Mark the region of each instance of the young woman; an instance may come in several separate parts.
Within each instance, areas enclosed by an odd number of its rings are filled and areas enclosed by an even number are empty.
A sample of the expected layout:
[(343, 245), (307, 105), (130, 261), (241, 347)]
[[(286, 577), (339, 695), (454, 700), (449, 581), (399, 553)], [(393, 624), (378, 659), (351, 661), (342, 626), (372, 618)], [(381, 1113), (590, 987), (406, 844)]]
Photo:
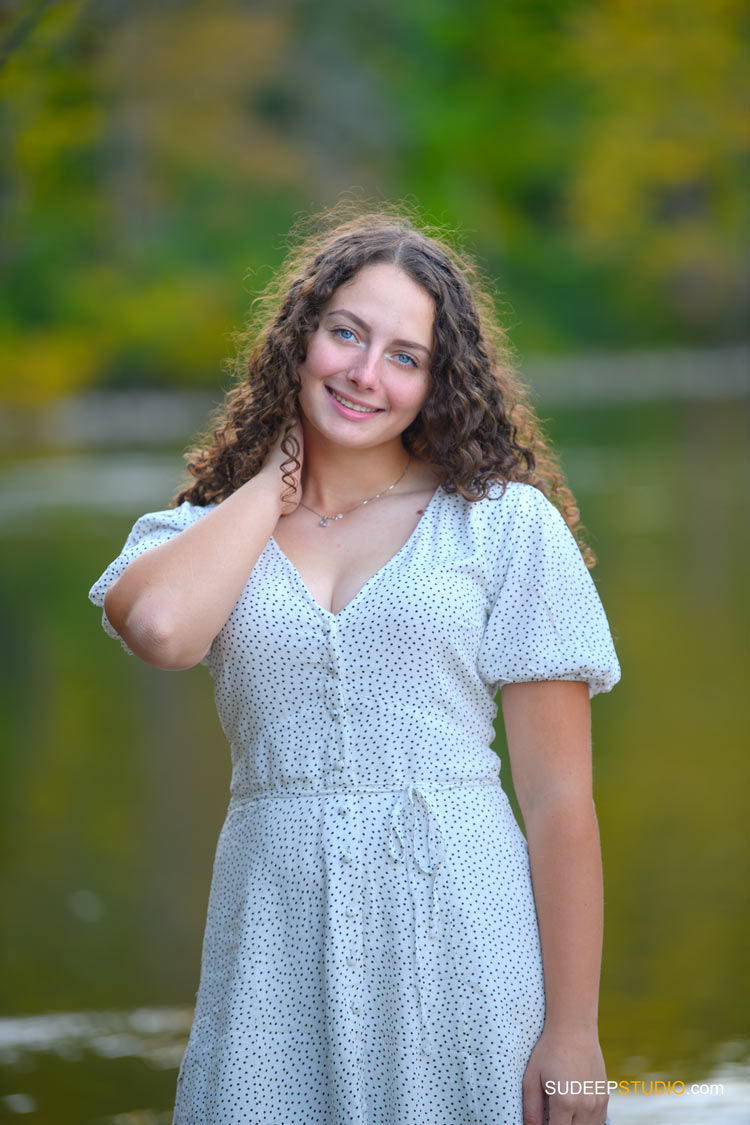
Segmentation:
[[(142, 660), (163, 670), (207, 665), (232, 756), (231, 798), (216, 850), (195, 1017), (178, 1080), (174, 1124), (423, 1125), (605, 1125), (607, 1094), (567, 1095), (569, 1080), (606, 1083), (596, 1024), (602, 929), (601, 861), (591, 778), (590, 697), (613, 687), (620, 673), (605, 615), (576, 537), (579, 514), (508, 362), (489, 292), (469, 259), (401, 206), (342, 214), (343, 204), (318, 218), (318, 228), (300, 239), (266, 298), (264, 315), (244, 340), (237, 383), (187, 466), (195, 479), (167, 509), (139, 517), (121, 552), (90, 590), (106, 631)], [(492, 747), (498, 687), (525, 837), (512, 814)]]

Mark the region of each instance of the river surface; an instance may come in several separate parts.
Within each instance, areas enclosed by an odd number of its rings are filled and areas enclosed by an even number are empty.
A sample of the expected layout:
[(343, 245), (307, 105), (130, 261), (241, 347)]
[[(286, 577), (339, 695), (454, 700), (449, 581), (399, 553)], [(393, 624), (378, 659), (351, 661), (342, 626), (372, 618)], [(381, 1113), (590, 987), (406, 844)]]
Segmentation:
[[(127, 656), (101, 629), (99, 613), (85, 597), (91, 584), (120, 549), (137, 515), (166, 506), (182, 478), (181, 449), (93, 450), (88, 447), (0, 459), (0, 607), (4, 628), (0, 703), (6, 752), (0, 758), (2, 1008), (0, 1012), (0, 1119), (80, 1125), (85, 1122), (169, 1122), (178, 1065), (190, 1025), (214, 849), (228, 799), (229, 753), (215, 713), (210, 676), (202, 666), (182, 673), (161, 672)], [(615, 1125), (750, 1121), (750, 1029), (743, 981), (747, 945), (748, 621), (747, 400), (587, 405), (555, 410), (548, 423), (600, 561), (594, 571), (623, 667), (623, 680), (610, 695), (594, 699), (594, 783), (607, 890), (599, 1032), (610, 1079), (720, 1084), (722, 1091), (614, 1095), (611, 1109)], [(500, 719), (496, 748), (510, 787)]]

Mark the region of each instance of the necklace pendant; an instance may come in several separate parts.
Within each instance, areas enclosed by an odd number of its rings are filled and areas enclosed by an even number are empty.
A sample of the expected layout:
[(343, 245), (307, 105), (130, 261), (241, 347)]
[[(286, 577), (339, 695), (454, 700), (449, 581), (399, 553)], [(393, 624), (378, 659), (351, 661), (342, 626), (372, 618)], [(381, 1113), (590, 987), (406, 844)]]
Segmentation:
[(365, 499), (358, 504), (344, 512), (329, 516), (322, 516), (300, 500), (301, 506), (320, 516), (319, 522), (319, 526), (326, 527), (329, 520), (340, 520), (349, 511), (353, 511), (360, 506), (365, 505), (376, 500), (382, 496), (388, 491), (392, 490), (395, 486), (403, 477), (408, 470), (411, 460), (411, 455), (410, 453), (406, 466), (398, 479), (386, 489), (372, 497)]

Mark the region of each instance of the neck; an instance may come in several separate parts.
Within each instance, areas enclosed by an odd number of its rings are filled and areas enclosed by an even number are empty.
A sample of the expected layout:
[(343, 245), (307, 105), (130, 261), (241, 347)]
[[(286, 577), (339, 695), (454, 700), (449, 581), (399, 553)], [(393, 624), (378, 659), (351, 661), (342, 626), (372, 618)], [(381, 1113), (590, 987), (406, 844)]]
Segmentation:
[[(386, 489), (403, 474), (410, 456), (399, 439), (379, 447), (359, 450), (329, 443), (319, 444), (305, 433), (303, 463), (301, 481), (305, 503), (321, 512), (335, 512), (354, 505)], [(407, 483), (414, 466), (413, 457), (408, 471), (398, 483), (396, 491)]]

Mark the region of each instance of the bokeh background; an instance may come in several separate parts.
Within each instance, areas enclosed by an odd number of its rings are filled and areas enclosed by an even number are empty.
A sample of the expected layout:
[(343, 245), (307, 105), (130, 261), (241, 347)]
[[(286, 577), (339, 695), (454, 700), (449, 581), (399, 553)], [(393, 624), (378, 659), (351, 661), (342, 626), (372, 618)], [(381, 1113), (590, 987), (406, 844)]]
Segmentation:
[(294, 219), (349, 195), (409, 201), (457, 235), (499, 287), (499, 309), (548, 432), (557, 445), (600, 563), (594, 571), (624, 669), (620, 686), (594, 702), (595, 791), (605, 863), (606, 919), (600, 1035), (610, 1078), (721, 1082), (724, 1092), (615, 1099), (617, 1123), (747, 1121), (750, 1039), (742, 957), (747, 948), (748, 480), (747, 185), (748, 142), (746, 14), (736, 0), (340, 0), (152, 0), (0, 3), (0, 368), (0, 569), (2, 753), (0, 760), (1, 926), (0, 1120), (167, 1124), (194, 999), (214, 848), (228, 799), (229, 759), (205, 668), (168, 674), (128, 657), (104, 632), (86, 594), (142, 512), (166, 507), (185, 476), (182, 454), (230, 385), (231, 337), (280, 260)]

